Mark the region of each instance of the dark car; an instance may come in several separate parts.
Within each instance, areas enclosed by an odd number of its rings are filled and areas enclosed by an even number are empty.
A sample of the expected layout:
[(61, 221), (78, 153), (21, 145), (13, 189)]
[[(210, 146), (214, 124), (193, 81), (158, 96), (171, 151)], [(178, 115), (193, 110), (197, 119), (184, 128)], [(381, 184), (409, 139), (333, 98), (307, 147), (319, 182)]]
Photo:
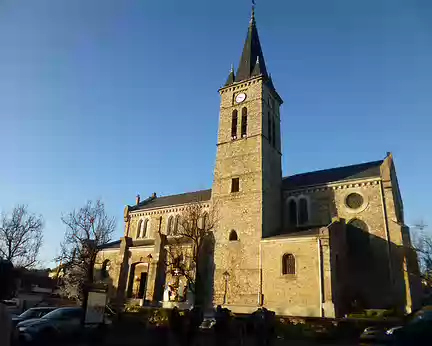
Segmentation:
[(390, 342), (395, 345), (432, 345), (432, 306), (427, 306), (411, 314), (404, 324), (403, 326), (393, 328), (388, 330), (387, 333), (390, 337)]
[(366, 328), (360, 337), (361, 341), (368, 342), (373, 342), (396, 345), (428, 345), (432, 344), (432, 306), (426, 306), (406, 316), (403, 322), (398, 325), (395, 325), (391, 327), (377, 326)]
[(40, 318), (26, 320), (18, 323), (17, 327), (20, 341), (29, 342), (37, 341), (46, 344), (50, 342), (76, 334), (81, 330), (81, 319), (83, 311), (80, 307), (66, 307), (56, 309)]
[(47, 314), (48, 313), (58, 308), (55, 307), (35, 307), (27, 310), (20, 315), (12, 318), (12, 322), (14, 327), (19, 323), (26, 320), (31, 319), (35, 319), (40, 318)]

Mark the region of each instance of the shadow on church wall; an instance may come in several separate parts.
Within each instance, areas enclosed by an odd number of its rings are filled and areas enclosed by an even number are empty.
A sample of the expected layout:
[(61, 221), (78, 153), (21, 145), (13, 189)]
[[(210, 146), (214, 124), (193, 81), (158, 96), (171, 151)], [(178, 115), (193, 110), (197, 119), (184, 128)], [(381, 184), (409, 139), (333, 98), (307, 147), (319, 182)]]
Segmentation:
[[(366, 223), (362, 221), (361, 216), (353, 214), (353, 218), (347, 222), (343, 219), (338, 219), (335, 191), (331, 189), (326, 189), (309, 195), (310, 202), (311, 224), (308, 228), (327, 226), (331, 224), (331, 220), (340, 220), (338, 232), (334, 232), (330, 239), (331, 283), (337, 316), (356, 310), (365, 309), (393, 309), (402, 310), (406, 304), (406, 292), (404, 276), (405, 272), (403, 263), (406, 249), (371, 233)], [(297, 227), (295, 231), (308, 229), (304, 227)]]
[[(338, 255), (343, 257), (332, 256), (333, 265), (332, 282), (338, 289), (338, 297), (336, 297), (346, 313), (358, 311), (365, 309), (394, 309), (400, 312), (406, 307), (406, 290), (404, 276), (405, 272), (403, 264), (405, 248), (389, 242), (368, 232), (366, 224), (358, 219), (353, 219), (345, 226), (345, 251), (340, 251)], [(341, 271), (345, 278), (338, 280)], [(340, 263), (340, 258), (345, 258), (344, 264)]]

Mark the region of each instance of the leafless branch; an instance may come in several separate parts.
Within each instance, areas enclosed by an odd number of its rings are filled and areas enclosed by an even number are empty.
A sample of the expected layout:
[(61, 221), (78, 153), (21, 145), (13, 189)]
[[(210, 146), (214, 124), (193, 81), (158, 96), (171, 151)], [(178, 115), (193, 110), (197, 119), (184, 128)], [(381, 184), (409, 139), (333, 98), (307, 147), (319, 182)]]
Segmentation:
[(168, 237), (168, 243), (166, 247), (166, 265), (168, 273), (185, 277), (188, 283), (189, 289), (198, 297), (202, 288), (200, 284), (203, 275), (200, 267), (204, 259), (208, 254), (208, 245), (212, 239), (215, 223), (217, 219), (215, 206), (207, 210), (204, 203), (198, 201), (188, 206), (187, 206), (179, 216), (178, 220), (169, 231)]
[(110, 241), (116, 226), (116, 222), (114, 217), (110, 217), (106, 214), (103, 202), (97, 200), (96, 202), (88, 201), (84, 207), (73, 211), (63, 216), (62, 220), (66, 227), (64, 239), (60, 246), (60, 254), (56, 260), (61, 262), (65, 273), (63, 277), (63, 291), (70, 297), (81, 299), (84, 285), (93, 282), (93, 270), (97, 255), (101, 247)]
[(1, 216), (0, 227), (0, 257), (10, 261), (17, 267), (32, 268), (38, 263), (37, 259), (43, 240), (43, 220), (41, 216), (37, 216), (29, 213), (26, 205), (19, 205), (15, 207), (10, 215), (5, 214)]
[(423, 281), (425, 283), (432, 288), (432, 234), (426, 230), (427, 226), (423, 221), (420, 221), (413, 227), (417, 229), (413, 234), (412, 249), (417, 253), (417, 257), (419, 262), (420, 270), (419, 275)]

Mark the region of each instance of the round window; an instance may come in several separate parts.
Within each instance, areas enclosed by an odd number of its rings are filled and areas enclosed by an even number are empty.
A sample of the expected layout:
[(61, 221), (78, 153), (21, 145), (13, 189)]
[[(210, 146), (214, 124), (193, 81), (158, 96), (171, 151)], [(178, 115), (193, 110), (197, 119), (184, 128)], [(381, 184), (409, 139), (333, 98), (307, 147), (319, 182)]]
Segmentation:
[(346, 198), (346, 204), (349, 208), (353, 209), (357, 209), (361, 207), (363, 205), (364, 201), (363, 197), (360, 194), (356, 193), (350, 193)]

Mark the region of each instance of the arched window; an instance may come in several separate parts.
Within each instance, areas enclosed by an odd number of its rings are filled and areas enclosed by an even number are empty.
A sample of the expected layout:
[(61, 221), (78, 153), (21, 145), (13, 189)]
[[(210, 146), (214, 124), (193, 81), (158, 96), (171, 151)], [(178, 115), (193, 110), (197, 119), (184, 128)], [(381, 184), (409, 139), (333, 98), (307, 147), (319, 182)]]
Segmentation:
[(232, 139), (236, 139), (237, 137), (237, 130), (238, 116), (238, 112), (237, 110), (233, 110), (232, 115), (232, 120), (231, 137)]
[(346, 236), (347, 240), (348, 252), (350, 255), (361, 256), (368, 256), (370, 241), (368, 227), (364, 221), (357, 219), (352, 219), (348, 224), (346, 230), (347, 234)]
[(178, 214), (175, 218), (174, 228), (173, 233), (173, 235), (178, 235), (179, 224), (180, 220), (180, 216)]
[(110, 265), (110, 261), (111, 260), (107, 259), (105, 260), (104, 261), (102, 265), (101, 272), (102, 279), (103, 278), (107, 278), (109, 275)]
[(282, 258), (282, 274), (284, 275), (291, 274), (291, 275), (296, 273), (296, 271), (295, 258), (293, 254), (284, 254)]
[(306, 224), (308, 221), (308, 203), (306, 199), (307, 198), (300, 198), (299, 201), (299, 208), (298, 223), (301, 225)]
[(288, 206), (289, 212), (289, 224), (293, 226), (296, 226), (297, 224), (297, 204), (295, 200), (293, 199), (292, 198), (289, 202)]
[(229, 235), (229, 241), (236, 241), (238, 240), (238, 236), (236, 231), (235, 230), (231, 230), (231, 231)]
[(141, 231), (143, 220), (139, 220), (136, 231), (136, 238), (139, 238), (141, 233)]
[(173, 216), (170, 216), (168, 220), (167, 227), (167, 235), (172, 235), (173, 221)]
[(242, 109), (242, 115), (241, 132), (241, 136), (242, 138), (247, 136), (247, 109), (248, 108), (244, 107)]
[(146, 237), (147, 233), (148, 224), (149, 220), (147, 218), (143, 223), (142, 225), (140, 237), (142, 238)]
[(268, 137), (269, 143), (272, 143), (272, 130), (271, 115), (269, 111), (268, 114)]

